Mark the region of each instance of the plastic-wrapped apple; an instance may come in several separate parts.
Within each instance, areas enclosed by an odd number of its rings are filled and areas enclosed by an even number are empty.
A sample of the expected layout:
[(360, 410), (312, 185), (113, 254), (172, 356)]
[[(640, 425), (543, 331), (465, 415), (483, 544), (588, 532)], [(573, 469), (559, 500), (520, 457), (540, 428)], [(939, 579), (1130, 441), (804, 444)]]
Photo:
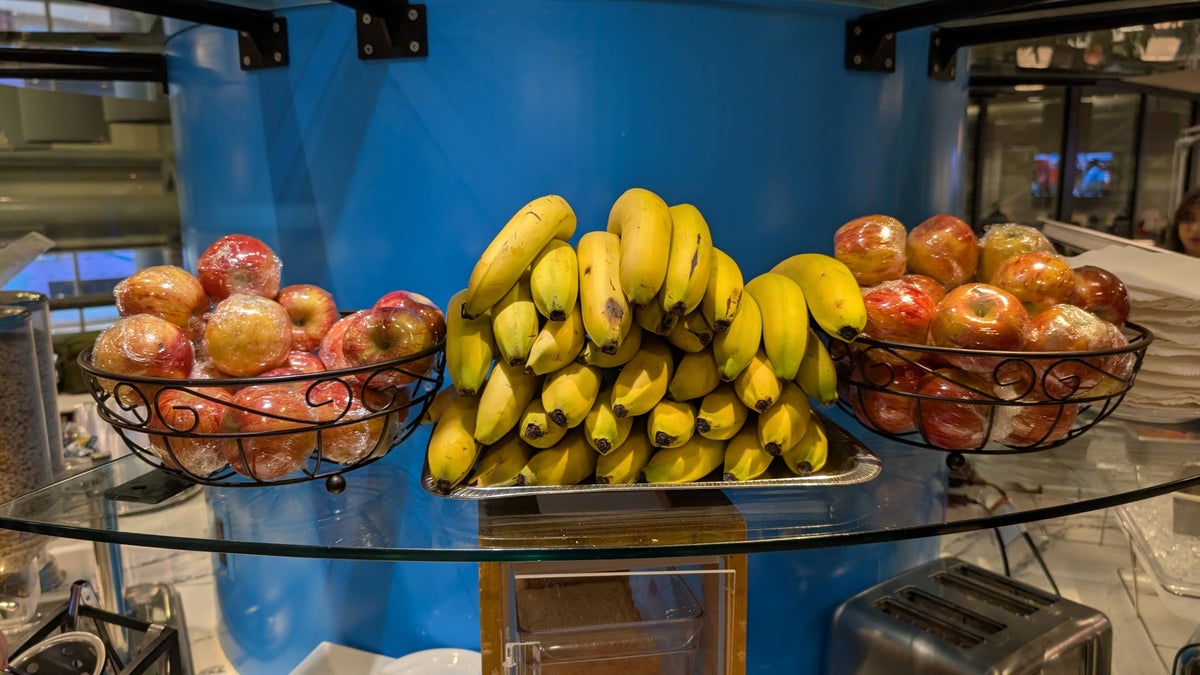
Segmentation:
[(149, 435), (152, 449), (168, 467), (183, 470), (199, 477), (206, 477), (226, 466), (226, 457), (236, 450), (236, 441), (229, 438), (213, 438), (199, 437), (191, 434), (216, 434), (222, 432), (222, 418), (228, 409), (227, 404), (233, 401), (233, 397), (224, 387), (199, 387), (189, 390), (174, 388), (164, 389), (157, 398), (158, 415), (150, 425), (151, 429), (189, 435), (185, 437)]
[(918, 383), (917, 394), (937, 398), (919, 400), (914, 415), (917, 428), (926, 442), (936, 447), (951, 450), (969, 450), (982, 448), (988, 440), (989, 429), (990, 405), (965, 403), (960, 401), (983, 401), (990, 400), (991, 385), (978, 376), (959, 369), (947, 368), (925, 374)]
[[(407, 357), (433, 347), (435, 343), (432, 331), (420, 314), (400, 307), (385, 307), (365, 311), (351, 320), (346, 327), (342, 340), (342, 352), (348, 364), (356, 368)], [(433, 356), (402, 364), (386, 370), (360, 373), (356, 376), (368, 388), (378, 390), (401, 387), (428, 373), (432, 366)]]
[(940, 302), (945, 296), (946, 290), (944, 286), (936, 280), (929, 276), (918, 274), (906, 274), (901, 277), (900, 281), (908, 283), (915, 286), (923, 291), (933, 300), (935, 304)]
[(211, 313), (205, 330), (203, 343), (206, 354), (217, 368), (236, 377), (251, 377), (284, 364), (291, 349), (291, 322), (285, 309), (275, 301), (255, 295), (235, 294), (220, 302)]
[(867, 364), (860, 376), (863, 382), (886, 388), (888, 392), (858, 385), (857, 397), (850, 401), (859, 420), (869, 428), (893, 434), (905, 433), (914, 430), (914, 415), (917, 399), (906, 395), (916, 392), (925, 370), (910, 364), (896, 365), (878, 363)]
[(333, 296), (327, 291), (313, 284), (294, 284), (281, 289), (276, 300), (286, 311), (292, 323), (291, 336), (291, 350), (310, 351), (318, 348), (323, 337), (338, 319), (339, 315)]
[(1098, 266), (1086, 265), (1074, 269), (1075, 291), (1072, 303), (1096, 315), (1100, 318), (1118, 326), (1122, 325), (1127, 321), (1131, 308), (1128, 292), (1122, 281), (1114, 274)]
[(288, 355), (285, 363), (285, 367), (293, 368), (303, 373), (315, 373), (324, 372), (326, 369), (323, 363), (317, 355), (307, 351), (301, 351), (291, 350)]
[(1036, 228), (1024, 225), (1011, 223), (990, 226), (979, 241), (980, 257), (976, 275), (978, 281), (989, 283), (997, 268), (1007, 259), (1018, 254), (1032, 251), (1055, 252), (1052, 243)]
[[(926, 345), (929, 326), (935, 315), (937, 305), (929, 295), (913, 284), (900, 280), (893, 280), (880, 283), (862, 290), (863, 301), (867, 311), (867, 322), (862, 332), (863, 336), (878, 340), (918, 345)], [(906, 350), (897, 350), (893, 353), (883, 349), (871, 349), (866, 353), (869, 358), (895, 364), (903, 363), (907, 360), (918, 360), (922, 354)]]
[(225, 460), (240, 474), (263, 480), (279, 478), (299, 469), (316, 448), (317, 432), (309, 430), (265, 436), (247, 436), (251, 434), (286, 431), (292, 429), (310, 429), (315, 421), (313, 409), (306, 403), (304, 390), (282, 384), (265, 384), (245, 387), (236, 394), (232, 403), (245, 409), (228, 408), (222, 418), (221, 427), (224, 432), (246, 434), (239, 438), (240, 451), (236, 443), (231, 447), (223, 446)]
[(905, 273), (906, 266), (905, 249), (907, 236), (903, 224), (893, 218), (882, 215), (871, 215), (854, 219), (841, 226), (834, 234), (834, 256), (846, 265), (854, 275), (860, 286), (870, 286), (884, 281), (897, 279)]
[(942, 214), (933, 216), (915, 227), (907, 236), (906, 253), (908, 271), (930, 277), (941, 283), (945, 288), (952, 288), (974, 279), (979, 260), (979, 242), (974, 232), (968, 224), (956, 217)]
[(342, 381), (327, 381), (316, 384), (308, 393), (309, 404), (313, 407), (315, 419), (322, 422), (338, 422), (336, 426), (323, 428), (319, 431), (322, 457), (341, 464), (350, 464), (387, 451), (390, 446), (389, 442), (395, 431), (399, 414), (393, 413), (366, 418), (372, 413), (363, 403), (358, 392)]
[(1022, 302), (1031, 316), (1059, 304), (1071, 302), (1075, 294), (1076, 283), (1074, 271), (1061, 255), (1041, 251), (1035, 251), (1015, 255), (1005, 260), (992, 275), (991, 284), (1012, 294)]
[(264, 242), (254, 237), (242, 234), (231, 234), (219, 238), (201, 253), (197, 260), (197, 276), (205, 291), (215, 303), (235, 294), (248, 294), (273, 299), (279, 294), (282, 263), (273, 250)]
[[(183, 329), (167, 320), (148, 314), (137, 314), (121, 318), (98, 335), (92, 350), (92, 364), (98, 369), (115, 374), (178, 379), (187, 377), (194, 364), (194, 350)], [(99, 383), (106, 390), (115, 393), (121, 402), (127, 405), (149, 405), (158, 387), (147, 385), (132, 386), (105, 379)]]
[(187, 330), (193, 320), (208, 310), (209, 300), (199, 281), (187, 271), (177, 266), (163, 265), (143, 268), (118, 283), (113, 290), (115, 303), (121, 316), (129, 316), (142, 313), (154, 315)]
[(1043, 446), (1060, 440), (1066, 436), (1071, 429), (1078, 412), (1078, 404), (1062, 404), (1047, 402), (1035, 405), (1011, 405), (997, 406), (992, 439), (1006, 445), (1020, 447)]
[[(1136, 359), (1135, 352), (1125, 352), (1106, 356), (1102, 358), (1100, 367), (1105, 373), (1097, 384), (1086, 392), (1083, 396), (1090, 397), (1110, 396), (1125, 390), (1130, 386)], [(1107, 349), (1118, 349), (1129, 346), (1128, 340), (1119, 328), (1111, 323), (1105, 322), (1109, 340)]]
[[(1030, 320), (1025, 339), (1025, 350), (1032, 352), (1082, 352), (1108, 349), (1114, 342), (1107, 323), (1087, 311), (1069, 304), (1060, 304), (1037, 314)], [(1099, 382), (1104, 376), (1105, 357), (1092, 357), (1086, 358), (1071, 357), (1050, 359), (1030, 359), (1037, 372), (1045, 395), (1051, 399), (1058, 400), (1082, 394)]]
[[(956, 349), (1016, 351), (1021, 349), (1026, 327), (1029, 322), (1028, 313), (1018, 299), (1004, 290), (983, 283), (968, 283), (949, 291), (937, 307), (935, 316), (929, 327), (930, 343), (936, 346)], [(942, 355), (945, 361), (970, 372), (991, 374), (1000, 361), (997, 357), (954, 355)]]
[(387, 293), (374, 304), (373, 308), (392, 307), (399, 307), (408, 309), (415, 312), (423, 318), (428, 325), (436, 342), (441, 342), (445, 336), (446, 328), (444, 314), (432, 300), (420, 294), (402, 290), (398, 290)]
[(354, 319), (368, 310), (361, 310), (352, 314), (342, 317), (331, 327), (322, 340), (317, 353), (326, 370), (338, 370), (350, 367), (343, 351), (343, 341), (346, 328)]

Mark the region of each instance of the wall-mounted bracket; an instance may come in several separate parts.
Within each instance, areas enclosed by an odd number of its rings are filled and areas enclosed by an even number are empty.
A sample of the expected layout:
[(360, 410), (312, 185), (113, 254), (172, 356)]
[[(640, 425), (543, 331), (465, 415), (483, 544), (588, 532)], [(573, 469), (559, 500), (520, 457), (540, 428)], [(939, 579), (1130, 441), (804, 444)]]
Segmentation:
[(938, 30), (930, 34), (930, 40), (928, 70), (928, 74), (930, 78), (946, 81), (951, 81), (955, 79), (957, 72), (957, 44), (946, 37), (942, 30)]
[(286, 18), (274, 17), (268, 21), (249, 29), (238, 30), (239, 59), (242, 70), (250, 71), (289, 65), (289, 57)]
[(340, 4), (356, 9), (357, 50), (360, 60), (369, 60), (405, 58), (423, 58), (428, 56), (429, 51), (427, 27), (426, 5), (399, 0), (334, 0)]
[(859, 20), (849, 20), (846, 24), (846, 33), (845, 66), (848, 70), (891, 73), (895, 71), (896, 45), (895, 33), (888, 31), (875, 22), (866, 22)]

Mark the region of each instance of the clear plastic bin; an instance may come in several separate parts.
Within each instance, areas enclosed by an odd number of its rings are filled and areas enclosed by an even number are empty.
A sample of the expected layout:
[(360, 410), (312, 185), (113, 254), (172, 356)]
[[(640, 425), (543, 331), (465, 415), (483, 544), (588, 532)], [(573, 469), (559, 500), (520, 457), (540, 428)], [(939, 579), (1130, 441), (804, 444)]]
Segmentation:
[(693, 592), (678, 574), (631, 574), (627, 575), (574, 577), (519, 578), (515, 581), (518, 637), (523, 647), (525, 666), (520, 672), (554, 675), (587, 674), (591, 675), (682, 674), (694, 673), (704, 611)]

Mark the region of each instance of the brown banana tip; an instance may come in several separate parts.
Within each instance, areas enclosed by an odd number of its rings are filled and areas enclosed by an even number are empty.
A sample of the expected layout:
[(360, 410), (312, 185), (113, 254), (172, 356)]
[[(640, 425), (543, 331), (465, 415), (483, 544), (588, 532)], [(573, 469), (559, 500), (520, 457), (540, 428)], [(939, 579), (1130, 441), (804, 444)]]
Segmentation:
[(768, 443), (764, 445), (764, 450), (770, 455), (774, 457), (780, 456), (782, 450), (781, 446), (777, 443)]
[(700, 342), (703, 346), (707, 346), (712, 343), (713, 338), (713, 334), (709, 334), (701, 334), (697, 336)]
[(549, 320), (561, 322), (566, 320), (567, 316), (566, 312), (563, 310), (552, 310), (550, 313)]
[(676, 302), (666, 309), (668, 314), (678, 317), (684, 316), (687, 312), (686, 304), (682, 302)]
[(803, 461), (797, 464), (796, 470), (797, 474), (801, 476), (807, 476), (812, 474), (813, 468), (811, 464), (807, 461)]
[(527, 439), (532, 440), (538, 440), (544, 435), (540, 427), (534, 424), (528, 424), (525, 429), (523, 436)]
[(754, 407), (756, 411), (760, 413), (764, 412), (770, 408), (773, 401), (766, 399), (761, 399), (756, 401)]
[(477, 318), (477, 315), (470, 315), (467, 311), (465, 303), (461, 307), (460, 314), (463, 319), (470, 320)]
[(611, 449), (611, 444), (609, 440), (605, 438), (595, 439), (595, 444), (597, 451), (603, 454), (608, 453)]
[(727, 482), (738, 482), (738, 478), (732, 473), (727, 472), (723, 474), (723, 480)]
[(438, 479), (434, 481), (433, 488), (434, 492), (441, 495), (448, 495), (454, 486), (449, 480), (443, 479)]
[(595, 483), (605, 485), (611, 482), (609, 477), (605, 476), (595, 476)]
[(472, 397), (477, 394), (477, 390), (473, 389), (456, 388), (459, 395), (467, 397)]
[(509, 367), (517, 367), (524, 366), (526, 362), (526, 357), (514, 357), (508, 361)]
[(721, 333), (727, 331), (731, 324), (730, 320), (717, 320), (713, 326), (714, 331), (717, 333)]
[(708, 420), (701, 418), (697, 418), (696, 423), (696, 430), (700, 433), (708, 433), (711, 429), (711, 425)]
[(676, 437), (660, 431), (655, 433), (654, 444), (658, 447), (665, 447), (674, 442), (675, 438)]
[(837, 334), (840, 338), (847, 342), (853, 341), (859, 335), (860, 331), (851, 326), (844, 326), (838, 329)]
[(618, 418), (625, 418), (628, 414), (628, 410), (626, 406), (618, 404), (613, 406), (613, 414)]
[(554, 409), (548, 413), (548, 416), (552, 422), (561, 427), (566, 427), (568, 424), (568, 420), (564, 412), (560, 409)]
[(527, 477), (523, 474), (518, 474), (516, 481), (516, 485), (521, 486), (527, 485)]
[(616, 341), (608, 341), (599, 348), (601, 352), (607, 355), (615, 355), (620, 347)]

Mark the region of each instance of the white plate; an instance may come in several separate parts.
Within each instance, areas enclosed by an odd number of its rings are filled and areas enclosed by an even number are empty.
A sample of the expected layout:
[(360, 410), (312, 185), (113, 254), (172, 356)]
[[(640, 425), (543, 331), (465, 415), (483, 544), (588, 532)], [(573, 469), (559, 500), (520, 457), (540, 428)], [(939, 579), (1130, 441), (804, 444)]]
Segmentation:
[(400, 657), (379, 671), (377, 675), (449, 675), (453, 674), (470, 675), (480, 675), (482, 671), (481, 655), (476, 651), (452, 648), (442, 648), (419, 651)]
[(1167, 424), (1185, 423), (1200, 419), (1200, 409), (1192, 408), (1181, 408), (1177, 409), (1144, 407), (1124, 402), (1111, 413), (1113, 418), (1136, 422)]
[(395, 660), (389, 657), (328, 642), (321, 642), (304, 660), (291, 671), (290, 675), (380, 675), (385, 667)]

